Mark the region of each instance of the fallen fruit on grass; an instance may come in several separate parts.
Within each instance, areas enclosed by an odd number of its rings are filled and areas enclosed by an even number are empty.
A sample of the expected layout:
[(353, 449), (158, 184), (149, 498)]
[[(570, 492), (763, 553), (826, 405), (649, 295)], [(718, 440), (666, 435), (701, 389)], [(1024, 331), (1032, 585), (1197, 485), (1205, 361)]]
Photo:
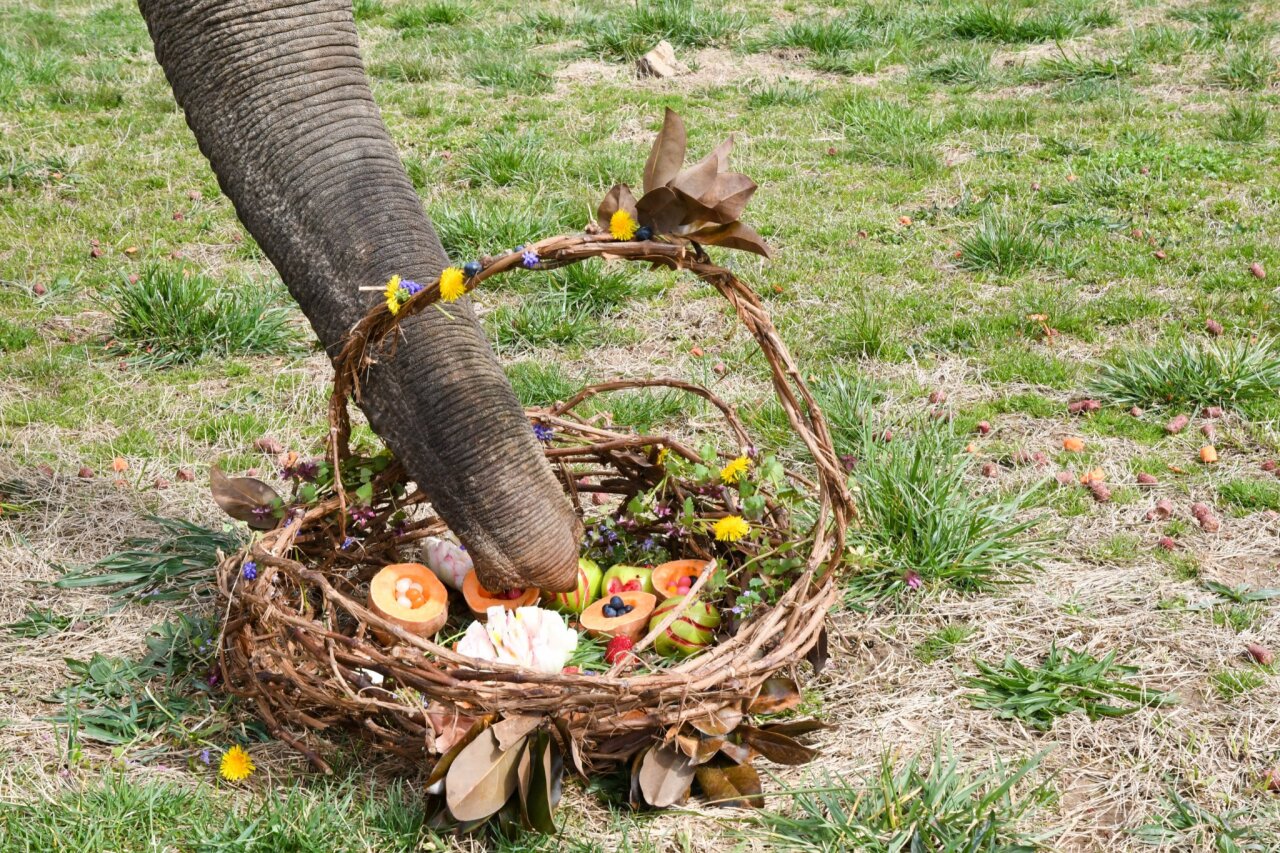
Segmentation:
[(1265, 279), (1266, 273), (1264, 266), (1260, 262), (1252, 263), (1249, 268), (1250, 273), (1257, 279)]
[(984, 420), (977, 423), (975, 427), (975, 431), (982, 435), (986, 435), (990, 433), (992, 429), (991, 424), (987, 421)]
[(573, 592), (551, 593), (543, 593), (547, 606), (562, 613), (574, 615), (580, 614), (589, 604), (599, 597), (602, 578), (602, 573), (597, 563), (587, 558), (579, 558), (578, 563), (577, 584)]
[(653, 594), (641, 591), (628, 591), (615, 594), (630, 611), (616, 616), (606, 616), (604, 610), (614, 596), (603, 595), (584, 610), (578, 618), (583, 629), (594, 636), (605, 637), (627, 636), (634, 641), (638, 640), (644, 633), (657, 602), (656, 598)]
[(931, 392), (928, 399), (930, 404), (937, 405), (943, 403), (947, 400), (947, 394), (944, 390), (936, 389)]
[(1102, 481), (1091, 481), (1088, 486), (1095, 500), (1100, 503), (1104, 503), (1110, 501), (1112, 496), (1108, 487)]
[(983, 464), (981, 471), (982, 476), (993, 479), (999, 477), (999, 466), (992, 462), (988, 462)]
[(651, 581), (655, 595), (659, 601), (678, 595), (686, 595), (707, 564), (705, 560), (687, 559), (662, 563), (653, 570)]
[(1251, 658), (1259, 664), (1263, 666), (1271, 666), (1275, 661), (1275, 656), (1273, 652), (1266, 648), (1256, 643), (1247, 643), (1246, 649)]
[(1143, 485), (1154, 485), (1158, 483), (1157, 478), (1152, 474), (1145, 472), (1140, 472), (1136, 478), (1138, 484)]
[(1161, 499), (1156, 504), (1154, 508), (1148, 513), (1146, 517), (1148, 521), (1164, 520), (1169, 518), (1172, 514), (1173, 510), (1173, 506), (1171, 501), (1167, 499)]
[(1068, 437), (1063, 440), (1062, 446), (1065, 451), (1076, 453), (1081, 452), (1085, 449), (1085, 444), (1083, 440), (1077, 437)]
[(1176, 541), (1171, 536), (1162, 536), (1158, 543), (1160, 548), (1166, 551), (1172, 551), (1176, 549), (1177, 545)]
[(1210, 464), (1218, 462), (1218, 455), (1216, 449), (1211, 445), (1204, 445), (1199, 452), (1199, 457), (1202, 463)]
[(1214, 440), (1216, 433), (1216, 427), (1211, 423), (1206, 423), (1201, 425), (1200, 430), (1201, 434), (1211, 441)]
[(91, 467), (83, 466), (78, 469), (78, 477), (85, 479), (90, 479), (95, 476), (94, 471)]
[(1224, 332), (1224, 328), (1221, 323), (1211, 318), (1206, 320), (1205, 327), (1207, 332), (1214, 336), (1221, 336)]
[(1073, 402), (1068, 405), (1068, 412), (1072, 414), (1089, 413), (1100, 411), (1101, 405), (1097, 400), (1088, 399)]
[(1073, 485), (1076, 481), (1075, 475), (1070, 471), (1060, 471), (1054, 476), (1059, 484), (1064, 486)]
[(1184, 414), (1179, 414), (1170, 420), (1165, 426), (1166, 433), (1172, 434), (1178, 434), (1187, 426), (1190, 421), (1190, 417)]
[(115, 457), (112, 462), (112, 470), (116, 473), (122, 473), (128, 470), (128, 462), (122, 457)]
[(619, 564), (612, 567), (604, 573), (599, 594), (611, 596), (625, 592), (636, 591), (651, 593), (655, 592), (652, 582), (653, 569), (623, 564)]
[(1201, 417), (1212, 419), (1221, 418), (1225, 412), (1221, 406), (1210, 406), (1203, 409), (1201, 413)]
[(263, 452), (271, 454), (278, 454), (282, 452), (283, 448), (279, 441), (270, 436), (264, 436), (255, 440), (253, 444), (254, 448)]
[(1136, 406), (1131, 407), (1129, 414), (1133, 417), (1140, 417), (1144, 414), (1144, 410), (1140, 407), (1135, 405)]
[(1264, 776), (1264, 785), (1267, 790), (1272, 793), (1280, 793), (1280, 767), (1272, 767)]
[(1206, 504), (1197, 502), (1191, 506), (1191, 512), (1203, 531), (1208, 532), (1217, 532), (1220, 528), (1220, 523), (1212, 511)]
[(1080, 479), (1081, 484), (1088, 485), (1095, 482), (1105, 482), (1105, 472), (1100, 468), (1095, 468), (1082, 475)]
[(606, 647), (604, 658), (606, 663), (615, 664), (628, 657), (634, 657), (629, 652), (634, 646), (635, 642), (630, 636), (622, 635), (611, 638)]
[(1267, 472), (1271, 472), (1276, 470), (1278, 466), (1276, 460), (1266, 460), (1261, 465), (1261, 470)]
[(540, 593), (538, 589), (533, 587), (522, 589), (518, 588), (504, 591), (491, 592), (481, 585), (474, 570), (466, 575), (463, 584), (463, 594), (469, 608), (477, 620), (483, 621), (487, 618), (488, 608), (500, 606), (510, 610), (533, 605), (538, 600)]
[[(368, 600), (369, 609), (386, 620), (415, 635), (425, 637), (433, 636), (444, 625), (447, 618), (447, 591), (438, 579), (426, 566), (416, 563), (386, 565), (370, 581)], [(375, 627), (374, 634), (386, 645), (395, 641), (394, 636)]]
[(194, 472), (187, 468), (179, 468), (176, 475), (178, 480), (185, 482), (193, 482), (195, 478)]
[(43, 283), (37, 282), (32, 286), (32, 292), (37, 296), (42, 296), (46, 294), (47, 290), (46, 286)]
[(653, 632), (672, 610), (686, 609), (654, 640), (654, 649), (664, 657), (690, 657), (706, 649), (712, 643), (715, 630), (719, 627), (721, 619), (717, 610), (707, 602), (695, 600), (686, 607), (686, 596), (676, 596), (666, 600), (654, 611), (649, 623), (649, 630)]

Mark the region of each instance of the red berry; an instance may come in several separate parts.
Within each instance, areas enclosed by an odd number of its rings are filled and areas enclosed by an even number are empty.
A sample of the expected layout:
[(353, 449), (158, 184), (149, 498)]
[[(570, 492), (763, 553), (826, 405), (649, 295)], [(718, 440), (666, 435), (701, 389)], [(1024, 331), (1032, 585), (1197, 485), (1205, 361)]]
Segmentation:
[(614, 664), (622, 660), (633, 647), (634, 643), (631, 637), (624, 635), (620, 635), (612, 638), (607, 645), (605, 653), (605, 661), (610, 664)]

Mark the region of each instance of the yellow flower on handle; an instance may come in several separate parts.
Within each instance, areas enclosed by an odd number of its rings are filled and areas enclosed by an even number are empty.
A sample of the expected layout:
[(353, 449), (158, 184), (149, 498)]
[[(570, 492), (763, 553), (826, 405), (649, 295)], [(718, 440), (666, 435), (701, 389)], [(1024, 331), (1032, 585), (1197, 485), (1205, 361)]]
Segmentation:
[(659, 450), (656, 459), (657, 465), (664, 465), (669, 455), (670, 451), (668, 447), (664, 447)]
[(722, 468), (720, 472), (720, 476), (723, 482), (727, 484), (738, 482), (746, 472), (750, 466), (750, 459), (745, 456), (740, 456), (731, 461)]
[(232, 747), (223, 754), (220, 763), (219, 772), (223, 779), (233, 782), (239, 782), (249, 777), (256, 770), (253, 762), (246, 750), (237, 745)]
[(398, 274), (392, 276), (388, 282), (385, 290), (386, 302), (388, 308), (393, 315), (397, 313), (401, 306), (399, 296), (401, 278)]
[(441, 273), (439, 284), (441, 299), (446, 302), (452, 303), (466, 293), (464, 272), (460, 269), (455, 267), (449, 267)]
[(610, 219), (610, 232), (616, 241), (627, 241), (633, 238), (638, 228), (638, 223), (626, 210), (617, 210)]
[(720, 541), (735, 542), (750, 534), (750, 525), (741, 516), (727, 516), (717, 521), (713, 528), (716, 540)]

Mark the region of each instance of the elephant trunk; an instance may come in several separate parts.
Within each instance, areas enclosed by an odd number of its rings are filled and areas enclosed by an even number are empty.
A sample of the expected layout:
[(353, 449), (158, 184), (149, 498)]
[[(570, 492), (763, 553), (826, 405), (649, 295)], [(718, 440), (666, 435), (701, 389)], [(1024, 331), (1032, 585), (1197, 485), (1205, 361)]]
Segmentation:
[[(362, 66), (350, 0), (139, 0), (160, 62), (200, 146), (241, 219), (282, 277), (332, 357), (348, 331), (380, 297), (358, 288), (385, 283), (393, 274), (422, 282), (434, 281), (448, 260), (400, 161), (375, 104)], [(574, 588), (581, 525), (555, 478), (466, 300), (460, 300), (445, 311), (427, 310), (407, 320), (395, 355), (374, 366), (364, 381), (361, 405), (371, 424), (471, 552), (483, 585), (494, 590), (533, 585), (558, 592)]]

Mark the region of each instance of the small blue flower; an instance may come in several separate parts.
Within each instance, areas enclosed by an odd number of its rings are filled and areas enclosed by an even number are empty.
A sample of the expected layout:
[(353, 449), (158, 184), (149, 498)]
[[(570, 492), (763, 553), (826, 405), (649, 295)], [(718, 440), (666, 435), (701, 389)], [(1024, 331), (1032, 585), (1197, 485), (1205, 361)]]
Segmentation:
[(210, 751), (207, 747), (200, 752), (199, 758), (201, 762), (206, 765), (210, 765), (211, 761), (211, 756)]
[(347, 536), (341, 544), (341, 548), (344, 550), (348, 549), (354, 546), (357, 541), (355, 537), (351, 536)]
[(411, 296), (415, 295), (423, 289), (423, 285), (419, 283), (409, 280), (403, 280), (400, 285), (400, 289), (407, 292)]
[(251, 581), (257, 578), (257, 569), (256, 562), (252, 561), (246, 561), (243, 566), (242, 574), (245, 580)]
[(539, 264), (540, 260), (539, 256), (536, 251), (530, 249), (524, 251), (522, 255), (522, 265), (527, 269), (531, 269), (535, 267)]
[(736, 615), (741, 615), (743, 612), (743, 607), (740, 605), (736, 605), (730, 608), (730, 612)]
[(550, 427), (540, 423), (533, 423), (532, 428), (536, 438), (542, 442), (550, 442), (554, 437), (554, 430)]

